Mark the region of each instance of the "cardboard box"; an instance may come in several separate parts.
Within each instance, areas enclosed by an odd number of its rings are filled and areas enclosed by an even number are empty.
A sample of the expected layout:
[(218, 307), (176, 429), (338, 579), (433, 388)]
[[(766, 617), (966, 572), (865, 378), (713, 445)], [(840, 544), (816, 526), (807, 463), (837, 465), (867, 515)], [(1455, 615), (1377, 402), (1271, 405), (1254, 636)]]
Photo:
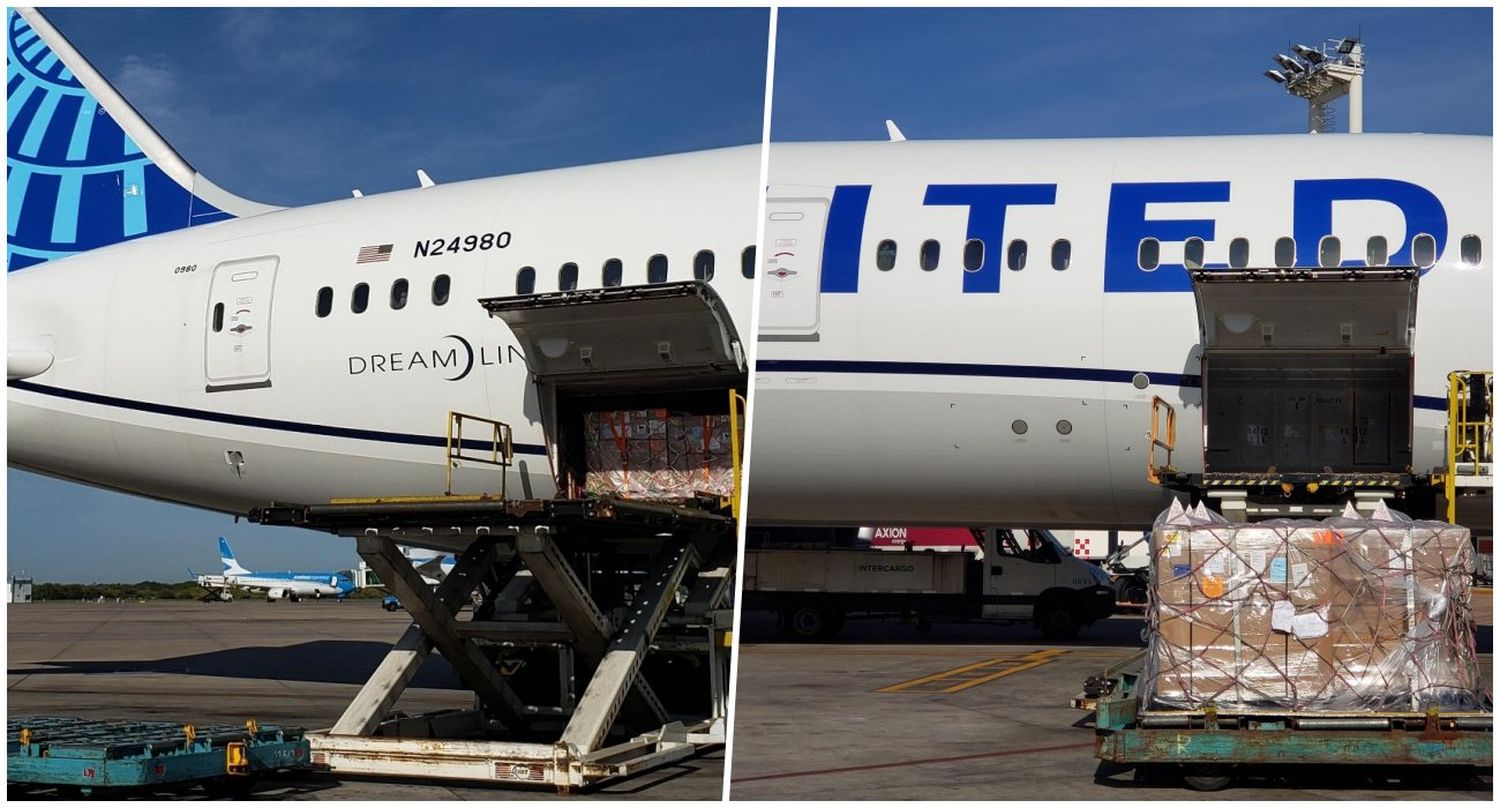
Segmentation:
[(654, 500), (686, 500), (698, 493), (729, 496), (734, 486), (728, 415), (678, 415), (662, 409), (586, 413), (585, 418), (585, 490), (591, 495)]
[(1468, 591), (1473, 549), (1466, 529), (1441, 523), (1417, 522), (1387, 513), (1374, 520), (1343, 517), (1322, 522), (1281, 520), (1251, 525), (1230, 524), (1213, 515), (1174, 510), (1160, 518), (1153, 536), (1153, 589), (1148, 613), (1153, 630), (1146, 671), (1148, 703), (1157, 708), (1200, 709), (1210, 701), (1222, 710), (1268, 708), (1280, 710), (1382, 710), (1423, 711), (1431, 703), (1446, 709), (1477, 709), (1487, 703), (1468, 620)]

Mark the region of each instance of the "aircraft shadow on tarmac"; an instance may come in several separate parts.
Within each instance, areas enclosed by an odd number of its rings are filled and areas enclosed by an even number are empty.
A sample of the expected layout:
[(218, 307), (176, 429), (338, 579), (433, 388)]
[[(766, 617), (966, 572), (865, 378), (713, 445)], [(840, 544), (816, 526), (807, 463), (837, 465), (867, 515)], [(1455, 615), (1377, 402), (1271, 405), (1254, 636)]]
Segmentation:
[[(92, 660), (47, 662), (8, 671), (13, 675), (156, 673), (363, 685), (392, 647), (387, 643), (345, 640), (318, 640), (287, 646), (237, 648), (152, 660)], [(426, 659), (410, 686), (420, 688), (463, 689), (460, 680), (447, 661), (435, 652)]]

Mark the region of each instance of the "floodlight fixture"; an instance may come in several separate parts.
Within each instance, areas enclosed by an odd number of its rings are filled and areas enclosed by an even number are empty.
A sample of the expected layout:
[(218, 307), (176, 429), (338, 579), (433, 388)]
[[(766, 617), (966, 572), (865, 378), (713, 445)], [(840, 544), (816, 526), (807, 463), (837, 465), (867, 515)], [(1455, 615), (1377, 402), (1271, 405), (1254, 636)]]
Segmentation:
[(1290, 45), (1295, 57), (1278, 52), (1271, 57), (1280, 69), (1264, 71), (1263, 75), (1283, 86), (1288, 93), (1308, 102), (1308, 131), (1328, 133), (1335, 129), (1334, 101), (1347, 96), (1349, 103), (1349, 131), (1354, 134), (1362, 131), (1363, 96), (1362, 82), (1365, 66), (1363, 46), (1359, 36), (1323, 40), (1317, 47), (1299, 43)]
[(1301, 57), (1314, 66), (1324, 61), (1325, 57), (1323, 53), (1308, 46), (1300, 44), (1296, 44), (1293, 48), (1297, 55)]

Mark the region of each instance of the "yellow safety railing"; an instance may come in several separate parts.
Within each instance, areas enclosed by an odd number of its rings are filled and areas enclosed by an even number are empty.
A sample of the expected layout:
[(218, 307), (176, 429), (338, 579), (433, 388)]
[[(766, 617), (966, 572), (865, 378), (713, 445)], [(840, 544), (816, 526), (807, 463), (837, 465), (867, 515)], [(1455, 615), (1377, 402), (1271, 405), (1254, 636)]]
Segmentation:
[[(1172, 453), (1175, 448), (1176, 420), (1175, 408), (1159, 396), (1153, 396), (1149, 438), (1147, 479), (1153, 484), (1161, 485), (1161, 472), (1175, 472), (1172, 462)], [(1156, 451), (1159, 446), (1166, 451), (1165, 463), (1159, 466), (1156, 461)], [(1165, 410), (1165, 423), (1163, 427), (1161, 415)]]
[[(451, 411), (448, 415), (446, 449), (446, 478), (445, 495), (453, 496), (453, 471), (463, 460), (501, 467), (501, 480), (500, 493), (501, 499), (506, 499), (506, 471), (512, 463), (513, 454), (512, 431), (509, 425), (492, 419)], [(464, 455), (463, 450), (463, 427), (466, 420), (487, 425), (490, 429), (489, 441), (490, 447), (488, 456)]]
[(729, 404), (732, 470), (733, 474), (733, 484), (731, 496), (731, 514), (735, 519), (739, 519), (741, 498), (742, 452), (740, 436), (741, 432), (740, 428), (744, 412), (748, 406), (746, 398), (736, 390), (730, 389), (729, 394)]
[(1480, 476), (1486, 474), (1485, 467), (1493, 461), (1493, 373), (1489, 371), (1454, 371), (1449, 374), (1448, 417), (1446, 440), (1446, 471), (1444, 478), (1448, 523), (1456, 523), (1456, 489), (1458, 476)]

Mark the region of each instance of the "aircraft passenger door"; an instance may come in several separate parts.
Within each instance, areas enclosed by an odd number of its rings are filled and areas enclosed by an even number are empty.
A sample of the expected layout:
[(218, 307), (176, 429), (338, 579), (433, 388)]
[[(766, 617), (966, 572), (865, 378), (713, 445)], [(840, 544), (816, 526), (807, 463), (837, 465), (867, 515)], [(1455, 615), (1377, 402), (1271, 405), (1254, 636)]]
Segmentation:
[(830, 201), (823, 198), (768, 198), (763, 251), (759, 339), (763, 341), (786, 340), (816, 340), (819, 322), (819, 295), (824, 234)]
[(212, 392), (270, 386), (269, 327), (275, 275), (280, 259), (276, 255), (220, 263), (214, 270), (208, 302), (205, 353), (206, 390)]

